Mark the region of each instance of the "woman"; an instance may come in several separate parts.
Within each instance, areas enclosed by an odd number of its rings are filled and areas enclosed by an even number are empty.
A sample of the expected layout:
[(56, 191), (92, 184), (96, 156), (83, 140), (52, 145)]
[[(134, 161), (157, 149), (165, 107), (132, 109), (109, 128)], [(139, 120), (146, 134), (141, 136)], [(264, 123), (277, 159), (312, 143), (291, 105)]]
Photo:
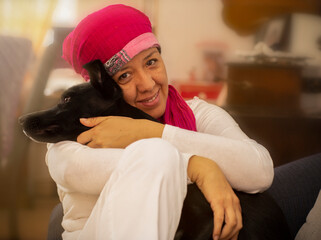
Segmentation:
[(169, 85), (164, 63), (160, 54), (160, 46), (152, 31), (149, 19), (140, 11), (124, 5), (112, 5), (91, 14), (81, 21), (65, 40), (63, 47), (63, 56), (85, 80), (89, 80), (88, 74), (82, 66), (92, 60), (99, 59), (105, 64), (106, 70), (121, 88), (125, 99), (129, 104), (142, 110), (163, 123), (157, 123), (146, 120), (138, 120), (122, 117), (101, 117), (90, 119), (80, 119), (81, 123), (92, 128), (78, 136), (77, 142), (64, 142), (48, 145), (47, 162), (51, 176), (57, 184), (59, 196), (64, 208), (64, 239), (173, 239), (178, 224), (188, 182), (195, 182), (209, 202), (214, 213), (213, 239), (229, 239), (236, 240), (242, 225), (242, 215), (239, 201), (232, 189), (252, 193), (262, 192), (269, 187), (273, 179), (273, 163), (267, 150), (244, 134), (235, 122), (225, 111), (198, 98), (185, 102), (173, 87)]

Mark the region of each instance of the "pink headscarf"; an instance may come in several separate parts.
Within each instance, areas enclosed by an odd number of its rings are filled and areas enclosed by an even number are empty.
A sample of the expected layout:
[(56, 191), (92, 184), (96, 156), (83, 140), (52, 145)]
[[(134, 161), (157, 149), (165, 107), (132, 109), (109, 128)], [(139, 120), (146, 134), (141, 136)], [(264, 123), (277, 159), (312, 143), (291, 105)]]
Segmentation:
[(134, 57), (138, 53), (151, 47), (159, 47), (159, 43), (152, 33), (151, 23), (146, 15), (134, 8), (119, 4), (108, 6), (91, 14), (84, 18), (66, 38), (63, 44), (63, 58), (72, 65), (75, 71), (83, 76), (89, 82), (89, 77), (87, 72), (83, 67), (83, 65), (93, 60), (98, 59), (105, 64), (107, 70), (111, 76), (120, 68)]
[[(87, 72), (82, 66), (91, 61), (98, 59), (105, 65), (106, 70), (110, 76), (113, 76), (116, 72), (136, 55), (142, 51), (154, 47), (161, 48), (158, 42), (152, 31), (151, 24), (147, 16), (143, 13), (131, 7), (119, 4), (108, 6), (89, 15), (81, 21), (71, 33), (65, 39), (63, 45), (63, 58), (72, 66), (75, 71), (83, 76), (86, 81), (90, 80)], [(190, 130), (196, 131), (196, 126), (194, 114), (187, 104), (174, 87), (169, 86), (169, 90), (166, 108), (165, 112), (161, 120), (164, 123)]]

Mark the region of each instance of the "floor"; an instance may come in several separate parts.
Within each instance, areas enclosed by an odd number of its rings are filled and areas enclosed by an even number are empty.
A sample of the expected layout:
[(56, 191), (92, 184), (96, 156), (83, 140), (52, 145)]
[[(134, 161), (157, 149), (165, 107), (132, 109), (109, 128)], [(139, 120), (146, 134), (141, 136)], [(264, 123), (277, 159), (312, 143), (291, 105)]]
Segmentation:
[(47, 230), (51, 212), (54, 207), (59, 201), (57, 194), (56, 186), (49, 174), (45, 161), (46, 145), (32, 142), (29, 146), (24, 163), (21, 168), (22, 169), (21, 173), (22, 176), (19, 182), (18, 191), (22, 194), (15, 199), (18, 201), (17, 214), (17, 223), (16, 238), (9, 238), (9, 217), (8, 210), (1, 203), (2, 200), (9, 196), (5, 193), (1, 196), (0, 203), (0, 240), (45, 240), (47, 235)]
[[(18, 238), (14, 240), (42, 240), (46, 239), (47, 233), (47, 229), (51, 212), (54, 206), (57, 204), (58, 200), (57, 198), (44, 198), (42, 199), (37, 199), (35, 202), (33, 207), (21, 207), (18, 211), (18, 230), (17, 234)], [(0, 212), (0, 240), (11, 240), (9, 237), (9, 231), (8, 216), (7, 211), (2, 209)]]

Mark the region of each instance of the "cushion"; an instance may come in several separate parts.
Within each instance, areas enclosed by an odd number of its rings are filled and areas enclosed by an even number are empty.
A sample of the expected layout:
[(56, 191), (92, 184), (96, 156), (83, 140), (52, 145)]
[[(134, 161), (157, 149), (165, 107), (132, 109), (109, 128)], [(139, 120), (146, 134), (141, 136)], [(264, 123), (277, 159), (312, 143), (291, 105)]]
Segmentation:
[(319, 193), (319, 194), (314, 206), (309, 213), (306, 219), (306, 221), (300, 229), (295, 238), (295, 240), (308, 240), (306, 239), (313, 240), (320, 240), (321, 238), (321, 189)]

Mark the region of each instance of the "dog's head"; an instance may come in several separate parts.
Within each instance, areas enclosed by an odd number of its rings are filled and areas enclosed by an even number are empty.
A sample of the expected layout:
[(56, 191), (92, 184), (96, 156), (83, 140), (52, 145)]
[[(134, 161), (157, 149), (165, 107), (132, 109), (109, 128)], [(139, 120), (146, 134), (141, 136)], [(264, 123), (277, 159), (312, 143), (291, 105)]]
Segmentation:
[(99, 60), (96, 60), (84, 65), (84, 68), (88, 71), (90, 78), (90, 83), (85, 83), (71, 87), (62, 94), (60, 101), (57, 105), (50, 109), (25, 115), (19, 118), (19, 121), (22, 126), (24, 133), (33, 140), (39, 142), (49, 142), (53, 143), (65, 140), (76, 140), (77, 136), (82, 132), (88, 130), (88, 128), (82, 125), (79, 120), (80, 118), (84, 118), (100, 116), (106, 116), (111, 115), (116, 106), (116, 102), (122, 99), (122, 92), (120, 88), (106, 72), (103, 65)]

